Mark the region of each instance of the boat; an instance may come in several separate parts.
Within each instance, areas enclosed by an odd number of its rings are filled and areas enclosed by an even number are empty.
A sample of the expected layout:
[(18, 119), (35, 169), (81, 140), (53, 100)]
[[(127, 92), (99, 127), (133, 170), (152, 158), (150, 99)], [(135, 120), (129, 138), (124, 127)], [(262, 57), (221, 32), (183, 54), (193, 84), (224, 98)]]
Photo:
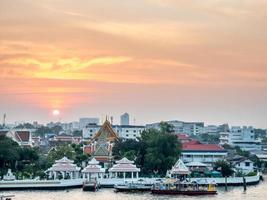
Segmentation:
[(92, 180), (90, 181), (85, 181), (83, 184), (83, 191), (91, 191), (95, 192), (95, 191), (99, 190), (99, 185), (97, 181), (96, 180)]
[(161, 183), (154, 184), (151, 190), (152, 194), (167, 195), (187, 195), (191, 196), (206, 195), (213, 195), (217, 194), (216, 184), (214, 183), (205, 183), (199, 184), (196, 182), (186, 182), (188, 181), (181, 182), (178, 180), (173, 181), (168, 181)]
[(116, 184), (114, 187), (116, 192), (127, 192), (144, 191), (150, 191), (152, 186), (152, 184), (142, 180), (143, 179), (136, 181), (129, 181), (131, 182), (125, 181), (124, 183), (120, 184)]
[(0, 200), (12, 200), (13, 197), (15, 197), (15, 195), (0, 195)]

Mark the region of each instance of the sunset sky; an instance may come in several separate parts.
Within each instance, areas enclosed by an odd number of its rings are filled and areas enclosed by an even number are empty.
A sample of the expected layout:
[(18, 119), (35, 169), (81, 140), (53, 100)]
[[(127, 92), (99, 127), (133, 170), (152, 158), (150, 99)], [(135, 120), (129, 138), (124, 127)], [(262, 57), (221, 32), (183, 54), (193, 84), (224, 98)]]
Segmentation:
[(5, 112), (8, 122), (21, 121), (37, 121), (42, 122), (57, 121), (59, 116), (52, 116), (52, 110), (59, 109), (61, 121), (73, 121), (80, 117), (113, 115), (116, 120), (121, 113), (128, 111), (138, 124), (175, 119), (187, 121), (202, 121), (208, 124), (230, 123), (230, 125), (252, 125), (258, 127), (267, 128), (267, 0), (261, 0), (66, 0), (0, 0), (0, 120)]

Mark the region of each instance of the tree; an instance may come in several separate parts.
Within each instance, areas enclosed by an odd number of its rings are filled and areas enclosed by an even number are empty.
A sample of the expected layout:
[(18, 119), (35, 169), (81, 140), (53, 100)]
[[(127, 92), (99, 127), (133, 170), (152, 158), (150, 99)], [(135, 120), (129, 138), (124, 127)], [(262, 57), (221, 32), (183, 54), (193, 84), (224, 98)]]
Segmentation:
[(202, 142), (212, 144), (218, 144), (220, 140), (219, 139), (220, 135), (219, 137), (219, 134), (214, 134), (216, 135), (211, 134), (203, 133), (205, 134), (201, 134), (199, 137), (199, 140)]
[(145, 141), (144, 141), (147, 147), (144, 159), (144, 164), (143, 169), (147, 174), (155, 173), (159, 174), (161, 176), (165, 175), (167, 170), (171, 168), (177, 160), (179, 157), (181, 150), (181, 145), (177, 139), (175, 135), (172, 134), (154, 130), (150, 130), (150, 134), (146, 136)]
[(134, 140), (133, 139), (125, 140), (120, 139), (116, 141), (114, 146), (113, 149), (113, 155), (116, 160), (120, 159), (124, 157), (126, 157), (131, 160), (135, 160), (138, 155), (138, 154), (140, 150), (140, 146), (139, 148), (140, 141)]
[(218, 171), (221, 171), (223, 177), (227, 177), (231, 176), (234, 172), (232, 168), (231, 164), (224, 160), (219, 160), (215, 162), (214, 165), (214, 169)]
[(25, 129), (23, 128), (28, 129), (34, 129), (35, 128), (32, 124), (28, 123), (22, 123), (24, 124), (20, 124), (14, 128), (21, 129)]
[(52, 166), (52, 164), (56, 161), (54, 160), (58, 160), (64, 157), (64, 156), (68, 157), (68, 159), (74, 160), (75, 158), (75, 152), (73, 148), (69, 145), (59, 145), (61, 146), (56, 146), (56, 147), (51, 149), (48, 154), (47, 156), (47, 160), (48, 166)]
[(166, 122), (160, 122), (160, 131), (163, 133), (174, 133), (174, 126), (173, 125)]
[(5, 136), (0, 136), (0, 175), (1, 175), (5, 174), (8, 168), (15, 169), (16, 161), (20, 159), (19, 150), (20, 148), (18, 144), (11, 139)]

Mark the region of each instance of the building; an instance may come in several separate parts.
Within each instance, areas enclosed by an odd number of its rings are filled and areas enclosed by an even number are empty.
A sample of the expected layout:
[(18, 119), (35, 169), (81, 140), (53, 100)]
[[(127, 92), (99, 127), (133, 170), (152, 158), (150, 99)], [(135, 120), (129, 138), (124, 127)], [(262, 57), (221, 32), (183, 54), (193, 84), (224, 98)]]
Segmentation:
[(203, 133), (208, 134), (218, 134), (219, 132), (219, 127), (215, 125), (207, 125), (209, 126), (205, 126), (203, 132)]
[(10, 129), (12, 130), (0, 130), (0, 135), (4, 135), (10, 138), (14, 141), (18, 143), (20, 146), (27, 147), (32, 147), (33, 145), (32, 134), (30, 130), (24, 129), (19, 130), (15, 129)]
[(72, 164), (75, 162), (72, 160), (70, 160), (66, 157), (61, 158), (63, 159), (57, 160), (55, 162), (51, 168), (50, 168), (46, 171), (51, 179), (76, 179), (80, 178), (80, 169), (82, 169), (75, 164)]
[[(145, 130), (145, 126), (131, 125), (112, 125), (112, 127), (116, 133), (117, 133), (119, 138), (128, 139), (138, 139), (140, 136), (141, 138), (141, 133)], [(102, 127), (96, 124), (89, 124), (84, 128), (83, 129), (83, 137), (85, 140), (92, 139), (99, 130)]]
[(116, 162), (116, 163), (113, 167), (108, 170), (110, 174), (110, 178), (132, 178), (130, 179), (137, 178), (138, 180), (140, 169), (141, 168), (137, 168), (133, 161), (131, 161), (126, 158), (122, 158), (121, 160), (117, 161)]
[(79, 126), (81, 130), (89, 124), (94, 124), (98, 125), (100, 121), (99, 118), (80, 118), (79, 121)]
[(128, 113), (123, 113), (125, 114), (121, 115), (120, 120), (120, 125), (124, 126), (128, 126), (130, 124), (129, 120), (130, 122), (129, 115)]
[(87, 179), (89, 181), (93, 179), (96, 179), (103, 178), (105, 173), (105, 169), (100, 166), (102, 165), (99, 165), (99, 163), (94, 157), (82, 171), (83, 179)]
[(113, 162), (112, 149), (115, 141), (119, 139), (117, 134), (112, 127), (111, 123), (107, 120), (106, 120), (99, 130), (93, 137), (93, 138), (89, 140), (88, 145), (84, 146), (84, 153), (90, 154), (90, 155), (98, 161), (103, 163), (107, 167)]
[[(175, 134), (176, 133), (183, 133), (191, 135), (195, 135), (202, 134), (204, 130), (204, 123), (202, 122), (186, 122), (175, 120), (171, 120), (173, 121), (164, 121), (167, 123), (173, 125)], [(160, 123), (153, 123), (151, 124), (147, 124), (146, 127), (147, 129), (152, 128), (156, 129), (160, 129)]]
[(220, 135), (220, 143), (221, 145), (226, 144), (233, 146), (237, 146), (246, 151), (257, 150), (261, 150), (261, 140), (257, 139), (256, 140), (254, 129), (253, 127), (248, 127), (244, 126), (244, 127), (235, 126), (231, 128), (229, 132), (221, 132)]
[(198, 162), (206, 164), (208, 166), (212, 166), (216, 161), (225, 159), (227, 155), (227, 151), (222, 147), (218, 145), (214, 144), (201, 144), (200, 142), (196, 141), (190, 141), (192, 142), (184, 143), (183, 144), (182, 149), (181, 158), (184, 163)]
[(236, 172), (241, 172), (245, 174), (247, 174), (251, 172), (254, 172), (255, 168), (254, 166), (254, 162), (249, 159), (245, 157), (239, 156), (235, 156), (235, 157), (228, 160), (232, 165), (233, 166), (234, 166)]
[(184, 163), (181, 159), (178, 159), (178, 160), (169, 172), (171, 177), (176, 178), (182, 177), (190, 174), (190, 172), (186, 165)]

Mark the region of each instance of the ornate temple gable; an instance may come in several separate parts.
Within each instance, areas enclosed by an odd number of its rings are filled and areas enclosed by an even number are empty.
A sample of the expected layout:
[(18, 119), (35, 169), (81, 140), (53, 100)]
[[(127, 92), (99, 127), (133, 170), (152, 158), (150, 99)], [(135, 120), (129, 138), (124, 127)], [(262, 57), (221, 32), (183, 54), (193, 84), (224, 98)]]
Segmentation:
[(96, 150), (93, 154), (95, 156), (109, 156), (110, 154), (110, 153), (107, 148), (108, 147), (106, 147), (102, 145), (98, 146)]
[(100, 129), (96, 134), (93, 139), (94, 140), (101, 140), (110, 141), (114, 141), (118, 139), (118, 137), (117, 133), (113, 130), (112, 126), (108, 120), (106, 120)]

